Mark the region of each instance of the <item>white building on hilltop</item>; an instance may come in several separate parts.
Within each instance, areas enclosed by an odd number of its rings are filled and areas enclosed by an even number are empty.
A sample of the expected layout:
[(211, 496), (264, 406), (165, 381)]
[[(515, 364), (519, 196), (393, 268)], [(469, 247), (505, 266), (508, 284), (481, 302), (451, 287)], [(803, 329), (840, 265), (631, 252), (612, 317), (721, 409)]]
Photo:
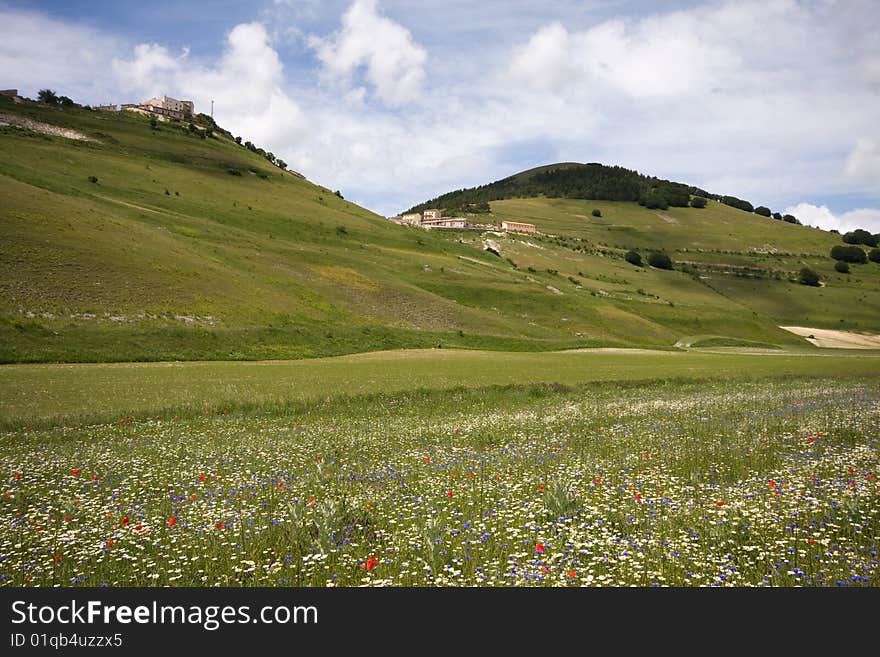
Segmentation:
[(179, 112), (183, 114), (194, 114), (194, 105), (193, 101), (187, 100), (179, 100), (166, 96), (162, 96), (161, 98), (157, 97), (151, 98), (141, 104), (150, 107), (158, 108), (174, 112)]

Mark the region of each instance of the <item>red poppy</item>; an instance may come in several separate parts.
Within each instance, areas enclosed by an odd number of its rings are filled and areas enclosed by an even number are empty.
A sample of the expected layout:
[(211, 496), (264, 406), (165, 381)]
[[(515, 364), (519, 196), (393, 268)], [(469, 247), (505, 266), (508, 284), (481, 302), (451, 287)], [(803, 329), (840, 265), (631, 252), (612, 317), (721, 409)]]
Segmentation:
[(867, 480), (870, 481), (874, 479), (874, 475), (873, 473), (869, 473), (867, 476)]
[(367, 560), (365, 566), (367, 571), (371, 571), (376, 567), (378, 563), (378, 559), (374, 556), (370, 556)]
[(646, 459), (650, 458), (649, 457), (649, 452), (644, 452), (643, 454), (643, 458)]
[(454, 433), (457, 434), (460, 432), (459, 428), (455, 428)]
[(425, 457), (424, 460), (425, 463), (430, 463), (430, 457)]
[(177, 522), (177, 518), (173, 516), (168, 520), (167, 526), (171, 527), (175, 526)]
[(545, 487), (544, 484), (540, 484), (538, 487), (538, 490), (539, 492), (544, 490)]
[(193, 501), (196, 499), (196, 495), (195, 494), (191, 494), (189, 498), (192, 502)]
[(122, 527), (126, 527), (128, 525), (129, 521), (129, 517), (127, 516), (122, 519), (121, 524)]
[(141, 531), (142, 529), (142, 525), (138, 524), (140, 525), (136, 525), (135, 528), (136, 531)]
[(716, 506), (718, 507), (722, 507), (725, 504), (723, 500), (720, 500), (716, 502)]
[(206, 478), (205, 475), (200, 475), (198, 478), (199, 482), (204, 482)]
[(809, 538), (807, 542), (810, 544), (815, 544), (815, 539), (811, 538)]
[(450, 498), (453, 497), (453, 492), (450, 490), (449, 489), (446, 493), (446, 496)]
[(642, 495), (640, 493), (636, 493), (635, 495), (635, 499), (637, 500), (641, 500), (642, 499)]
[(568, 575), (568, 577), (573, 578), (577, 577), (577, 572), (573, 570), (571, 570), (567, 573)]
[(71, 521), (73, 516), (67, 515), (65, 516), (64, 517), (65, 521)]
[(221, 522), (217, 522), (215, 526), (216, 528), (216, 529), (220, 530), (224, 529), (224, 524)]
[(596, 484), (600, 484), (602, 481), (601, 477), (596, 477), (594, 481), (595, 481)]
[(93, 476), (92, 479), (93, 482), (97, 482), (98, 481), (98, 477), (97, 476)]
[(81, 469), (77, 468), (76, 468), (72, 470), (72, 476), (77, 477), (81, 471)]
[(811, 443), (814, 441), (814, 437), (812, 436), (808, 436), (806, 440), (806, 442)]
[(537, 543), (535, 548), (535, 552), (539, 554), (544, 554), (545, 550), (545, 546), (541, 542)]
[(107, 547), (113, 547), (114, 543), (114, 540), (110, 539), (112, 540), (108, 540), (106, 544)]
[(777, 485), (776, 484), (775, 481), (771, 479), (768, 483), (768, 487), (773, 488)]
[(851, 474), (854, 474), (854, 468), (852, 467), (850, 467), (848, 471), (850, 475)]
[(365, 503), (365, 509), (367, 510), (371, 510), (373, 508), (371, 504), (367, 503), (366, 505)]
[(21, 474), (20, 473), (16, 473), (14, 478), (17, 480), (20, 480), (21, 476)]

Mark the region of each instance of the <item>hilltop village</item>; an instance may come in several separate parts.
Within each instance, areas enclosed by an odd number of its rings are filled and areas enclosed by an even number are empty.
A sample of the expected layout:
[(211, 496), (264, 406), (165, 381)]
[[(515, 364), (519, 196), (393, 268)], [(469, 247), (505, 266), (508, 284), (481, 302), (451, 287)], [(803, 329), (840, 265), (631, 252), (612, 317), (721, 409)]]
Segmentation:
[[(478, 224), (469, 222), (467, 218), (461, 217), (443, 217), (443, 209), (427, 209), (422, 213), (408, 213), (386, 218), (390, 221), (402, 225), (418, 227), (425, 229), (444, 229), (485, 231), (490, 230), (495, 231), (499, 230), (499, 226), (492, 224)], [(527, 234), (533, 234), (537, 232), (534, 224), (509, 221), (501, 221), (500, 230), (506, 232), (515, 232)]]

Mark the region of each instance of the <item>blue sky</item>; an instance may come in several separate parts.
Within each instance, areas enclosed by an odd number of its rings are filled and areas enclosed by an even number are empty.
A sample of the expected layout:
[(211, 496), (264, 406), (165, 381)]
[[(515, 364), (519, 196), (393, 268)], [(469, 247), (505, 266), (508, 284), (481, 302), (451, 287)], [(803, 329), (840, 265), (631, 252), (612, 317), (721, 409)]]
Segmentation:
[(83, 103), (134, 102), (159, 92), (195, 100), (198, 110), (208, 111), (213, 98), (218, 123), (278, 155), (310, 178), (381, 214), (391, 214), (451, 189), (486, 183), (526, 168), (555, 161), (595, 161), (618, 164), (797, 214), (804, 222), (842, 230), (863, 226), (880, 233), (880, 56), (880, 6), (872, 0), (717, 0), (709, 2), (430, 0), (301, 0), (153, 2), (0, 0), (0, 85), (31, 95), (47, 85)]

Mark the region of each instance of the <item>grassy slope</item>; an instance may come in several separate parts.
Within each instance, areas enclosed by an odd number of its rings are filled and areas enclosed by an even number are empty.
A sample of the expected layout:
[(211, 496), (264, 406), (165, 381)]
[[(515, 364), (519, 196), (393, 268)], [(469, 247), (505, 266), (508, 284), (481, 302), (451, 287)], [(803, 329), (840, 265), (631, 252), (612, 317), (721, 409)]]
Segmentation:
[[(89, 361), (298, 358), (402, 347), (433, 346), (525, 350), (604, 345), (669, 347), (687, 335), (718, 336), (775, 345), (804, 345), (804, 340), (775, 328), (780, 323), (878, 330), (880, 318), (865, 299), (880, 287), (877, 266), (855, 266), (849, 278), (834, 273), (825, 255), (837, 238), (824, 232), (762, 219), (715, 203), (705, 210), (671, 209), (664, 216), (629, 203), (534, 199), (493, 202), (494, 217), (532, 220), (544, 232), (570, 236), (569, 240), (499, 238), (503, 258), (487, 255), (477, 234), (427, 232), (397, 226), (310, 183), (281, 171), (224, 138), (201, 140), (168, 123), (153, 132), (144, 117), (75, 110), (21, 108), (0, 99), (0, 110), (83, 131), (99, 143), (85, 143), (0, 127), (0, 230), (0, 361)], [(715, 266), (703, 280), (683, 273), (634, 268), (621, 260), (619, 247), (664, 247), (676, 258)], [(757, 266), (784, 276), (798, 269), (807, 261), (830, 279), (826, 289), (809, 289), (770, 277), (747, 279), (720, 273), (724, 265)], [(749, 250), (771, 246), (792, 255), (758, 255)], [(600, 220), (588, 216), (593, 206), (604, 210)]]

